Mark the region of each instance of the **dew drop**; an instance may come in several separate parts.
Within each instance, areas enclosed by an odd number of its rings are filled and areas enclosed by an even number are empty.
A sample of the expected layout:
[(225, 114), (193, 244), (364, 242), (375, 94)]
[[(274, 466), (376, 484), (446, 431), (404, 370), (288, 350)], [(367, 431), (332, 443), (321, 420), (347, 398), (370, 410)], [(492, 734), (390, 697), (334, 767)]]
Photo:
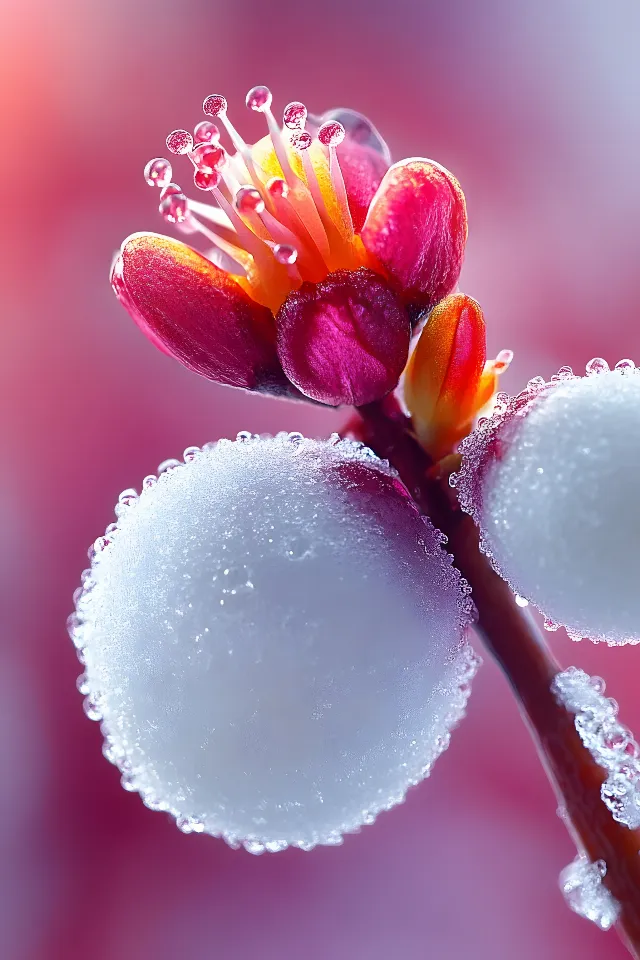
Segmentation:
[(265, 86), (259, 85), (252, 88), (248, 93), (245, 100), (247, 108), (259, 112), (264, 112), (270, 108), (272, 101), (272, 95), (270, 90)]
[(596, 357), (589, 361), (586, 366), (586, 372), (587, 376), (597, 375), (602, 373), (609, 372), (610, 368), (606, 360), (602, 358)]
[(255, 213), (259, 214), (263, 212), (265, 208), (265, 204), (259, 191), (254, 186), (242, 186), (238, 191), (235, 198), (235, 206), (240, 213), (245, 214)]
[(206, 173), (213, 173), (223, 165), (226, 159), (226, 152), (222, 147), (207, 143), (203, 143), (196, 146), (191, 154), (192, 160), (199, 170)]
[(285, 180), (275, 177), (268, 181), (266, 187), (271, 196), (286, 198), (289, 192), (289, 188)]
[(518, 606), (522, 608), (526, 608), (529, 604), (529, 601), (525, 598), (519, 595), (515, 595), (515, 601)]
[(553, 632), (557, 631), (560, 627), (560, 625), (549, 618), (545, 618), (543, 622), (543, 626), (545, 630), (549, 632)]
[(163, 200), (167, 197), (176, 194), (182, 194), (182, 189), (177, 183), (170, 182), (163, 188), (160, 194), (160, 200)]
[(160, 203), (159, 208), (159, 212), (168, 223), (179, 223), (186, 219), (188, 212), (188, 201), (186, 196), (181, 193), (167, 195)]
[(168, 150), (172, 153), (178, 155), (183, 155), (189, 153), (193, 148), (193, 137), (187, 130), (181, 129), (176, 129), (169, 134), (166, 139), (166, 145)]
[(294, 101), (288, 104), (283, 111), (283, 120), (284, 126), (291, 130), (303, 130), (307, 117), (307, 108), (303, 103)]
[(176, 468), (177, 467), (181, 466), (181, 462), (174, 458), (169, 458), (164, 461), (159, 465), (157, 470), (158, 476), (162, 475)]
[(183, 459), (185, 463), (190, 462), (196, 458), (201, 452), (201, 448), (195, 445), (186, 448), (183, 453)]
[(296, 151), (303, 151), (308, 149), (312, 143), (312, 137), (306, 130), (292, 134), (290, 141), (291, 145)]
[(251, 432), (247, 431), (241, 431), (237, 433), (236, 438), (237, 442), (244, 443), (250, 442), (252, 438)]
[(273, 252), (276, 260), (283, 265), (292, 265), (296, 262), (298, 255), (297, 249), (290, 245), (286, 244), (279, 244), (274, 247)]
[(633, 361), (629, 359), (622, 359), (615, 365), (615, 370), (624, 373), (630, 373), (635, 371), (636, 369), (635, 365)]
[(99, 721), (103, 719), (102, 704), (102, 698), (98, 695), (94, 695), (92, 696), (86, 696), (83, 705), (84, 712), (88, 718), (94, 721)]
[(144, 178), (149, 186), (163, 188), (171, 181), (172, 175), (172, 167), (170, 162), (164, 158), (156, 158), (149, 161), (144, 168)]
[(203, 102), (203, 112), (208, 116), (217, 117), (227, 112), (227, 102), (224, 96), (218, 95), (209, 95)]
[(216, 171), (209, 173), (200, 170), (194, 170), (194, 184), (199, 190), (208, 191), (215, 189), (219, 185), (221, 178), (220, 172)]
[(328, 147), (335, 147), (342, 143), (345, 137), (345, 128), (339, 121), (328, 121), (321, 126), (318, 131), (318, 138), (321, 143)]
[(194, 141), (196, 144), (205, 143), (212, 143), (218, 140), (220, 136), (220, 132), (218, 126), (212, 122), (206, 120), (198, 123), (194, 129)]

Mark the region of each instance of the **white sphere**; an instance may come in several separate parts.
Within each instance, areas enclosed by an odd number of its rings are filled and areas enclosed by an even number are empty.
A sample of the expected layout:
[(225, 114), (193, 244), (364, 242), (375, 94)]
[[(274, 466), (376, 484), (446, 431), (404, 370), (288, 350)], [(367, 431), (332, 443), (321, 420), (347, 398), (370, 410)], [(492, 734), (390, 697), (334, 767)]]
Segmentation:
[(117, 521), (97, 543), (70, 628), (87, 670), (80, 683), (89, 716), (103, 721), (107, 756), (122, 769), (124, 786), (139, 791), (149, 807), (171, 811), (184, 831), (208, 832), (255, 852), (335, 842), (403, 799), (407, 788), (427, 775), (435, 758), (448, 744), (450, 727), (462, 716), (476, 659), (463, 639), (473, 611), (467, 587), (441, 546), (441, 536), (420, 514), (394, 472), (361, 445), (335, 438), (319, 443), (294, 434), (261, 439), (248, 435), (186, 452), (184, 465), (173, 461), (158, 479), (148, 477), (138, 498), (132, 490), (122, 495)]
[(481, 531), (483, 549), (516, 593), (530, 601), (546, 616), (549, 630), (563, 625), (574, 639), (589, 638), (615, 644), (640, 642), (640, 504), (638, 480), (640, 473), (640, 373), (630, 361), (623, 361), (611, 372), (603, 359), (590, 362), (587, 377), (575, 377), (567, 367), (547, 385), (540, 379), (531, 381), (528, 390), (513, 400), (503, 400), (491, 420), (480, 422), (475, 432), (462, 444), (463, 467), (456, 481), (462, 506), (475, 517)]

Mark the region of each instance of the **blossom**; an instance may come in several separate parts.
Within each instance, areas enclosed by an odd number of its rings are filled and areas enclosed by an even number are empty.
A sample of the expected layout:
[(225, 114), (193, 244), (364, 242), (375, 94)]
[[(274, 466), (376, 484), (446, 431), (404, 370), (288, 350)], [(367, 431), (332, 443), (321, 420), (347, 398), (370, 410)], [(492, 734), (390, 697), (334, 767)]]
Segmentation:
[[(191, 160), (195, 187), (209, 194), (213, 204), (190, 199), (172, 179), (172, 166), (166, 158), (154, 158), (144, 170), (148, 184), (160, 188), (160, 211), (165, 220), (209, 244), (205, 253), (198, 253), (182, 241), (140, 232), (126, 239), (112, 269), (112, 282), (117, 296), (152, 343), (194, 371), (214, 381), (261, 392), (304, 397), (329, 405), (364, 404), (381, 398), (395, 388), (407, 361), (412, 327), (457, 286), (467, 233), (465, 198), (455, 176), (435, 162), (417, 157), (391, 165), (388, 149), (373, 126), (359, 114), (343, 109), (312, 119), (302, 103), (292, 101), (284, 110), (282, 128), (271, 110), (272, 95), (266, 87), (254, 87), (247, 96), (247, 107), (265, 115), (269, 134), (253, 145), (246, 144), (230, 121), (224, 96), (211, 95), (202, 104), (207, 118), (193, 132), (174, 130), (167, 139), (168, 150)], [(223, 126), (236, 152), (231, 154), (220, 144)]]

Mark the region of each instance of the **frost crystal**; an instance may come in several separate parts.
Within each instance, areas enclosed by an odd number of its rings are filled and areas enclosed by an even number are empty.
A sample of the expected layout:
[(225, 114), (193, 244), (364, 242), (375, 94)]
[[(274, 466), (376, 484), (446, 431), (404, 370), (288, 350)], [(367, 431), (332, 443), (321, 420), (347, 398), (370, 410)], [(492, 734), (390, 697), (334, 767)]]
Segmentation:
[(425, 777), (463, 714), (477, 660), (463, 638), (473, 613), (468, 588), (442, 548), (442, 536), (421, 516), (392, 469), (362, 445), (342, 440), (310, 441), (295, 433), (267, 439), (240, 433), (239, 438), (185, 451), (185, 464), (167, 460), (159, 477), (146, 477), (140, 497), (130, 490), (121, 495), (116, 522), (94, 545), (69, 629), (87, 670), (79, 683), (88, 716), (102, 720), (107, 758), (121, 769), (124, 788), (139, 791), (149, 808), (171, 812), (184, 832), (207, 832), (254, 852), (340, 843), (343, 835), (373, 821), (377, 813), (402, 801), (408, 787)]
[(620, 905), (601, 881), (606, 874), (606, 864), (602, 859), (592, 864), (583, 854), (579, 854), (574, 861), (561, 872), (559, 880), (561, 890), (570, 909), (579, 915), (594, 922), (601, 929), (606, 931), (617, 921), (620, 911)]
[(630, 730), (617, 721), (618, 706), (615, 700), (604, 697), (605, 683), (601, 678), (590, 676), (576, 667), (571, 667), (555, 676), (552, 685), (552, 690), (558, 702), (575, 715), (575, 727), (582, 741), (599, 765), (607, 771), (608, 776), (601, 788), (601, 797), (614, 819), (632, 829), (640, 828), (640, 750)]
[(640, 592), (637, 588), (640, 521), (636, 479), (640, 470), (640, 373), (630, 361), (621, 361), (613, 371), (599, 358), (588, 364), (586, 377), (574, 377), (570, 368), (564, 368), (548, 383), (536, 377), (521, 395), (512, 399), (500, 394), (494, 417), (480, 422), (473, 434), (462, 443), (463, 463), (461, 474), (454, 480), (463, 508), (473, 515), (481, 529), (483, 549), (517, 594), (535, 604), (544, 613), (549, 630), (564, 625), (575, 640), (584, 637), (615, 644), (640, 642)]

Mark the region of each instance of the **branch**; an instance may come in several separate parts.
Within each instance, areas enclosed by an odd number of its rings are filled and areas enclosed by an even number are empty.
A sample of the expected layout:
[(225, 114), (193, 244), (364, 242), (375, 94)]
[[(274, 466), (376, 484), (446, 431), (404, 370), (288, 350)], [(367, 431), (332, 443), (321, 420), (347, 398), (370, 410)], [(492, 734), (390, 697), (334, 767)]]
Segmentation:
[(633, 956), (640, 959), (640, 833), (615, 821), (601, 799), (600, 789), (607, 772), (595, 761), (575, 730), (574, 716), (558, 703), (550, 688), (553, 678), (561, 669), (530, 617), (519, 608), (508, 585), (500, 578), (480, 550), (478, 532), (471, 517), (461, 511), (447, 480), (452, 469), (438, 471), (411, 432), (411, 425), (392, 396), (383, 401), (359, 408), (360, 422), (350, 424), (351, 431), (394, 466), (421, 509), (448, 538), (447, 547), (458, 569), (471, 585), (478, 614), (477, 626), (486, 646), (502, 668), (516, 696), (562, 807), (566, 810), (567, 823), (579, 848), (594, 862), (602, 858), (608, 867), (604, 882), (621, 906), (618, 930)]

